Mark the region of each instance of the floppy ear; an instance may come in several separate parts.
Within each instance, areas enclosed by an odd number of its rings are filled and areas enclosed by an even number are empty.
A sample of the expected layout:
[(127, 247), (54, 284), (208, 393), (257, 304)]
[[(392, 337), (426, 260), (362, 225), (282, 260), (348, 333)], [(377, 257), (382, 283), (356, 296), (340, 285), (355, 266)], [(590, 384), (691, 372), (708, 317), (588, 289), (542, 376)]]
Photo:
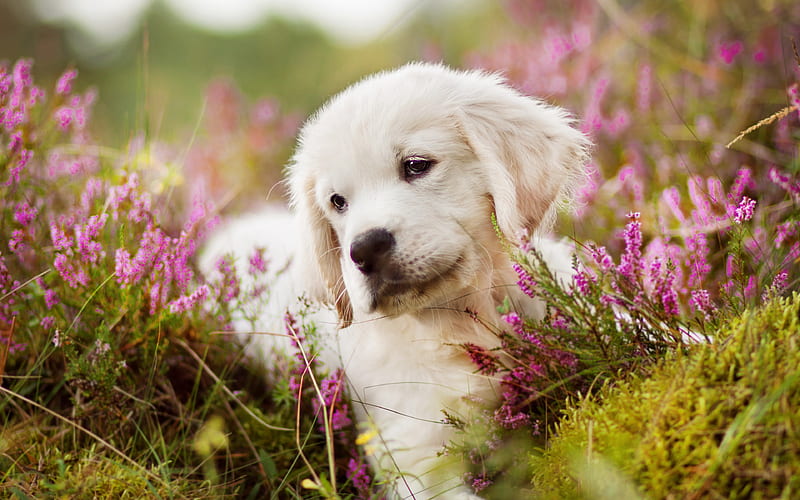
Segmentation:
[(519, 231), (525, 229), (531, 232), (548, 227), (553, 221), (557, 205), (569, 202), (585, 175), (584, 165), (588, 158), (589, 141), (581, 132), (572, 127), (573, 121), (565, 111), (524, 96), (505, 84), (500, 77), (485, 74), (478, 76), (479, 88), (474, 88), (472, 94), (460, 108), (459, 123), (466, 141), (485, 168), (489, 188), (500, 229), (511, 241), (516, 241)]
[(325, 303), (334, 305), (338, 313), (340, 329), (351, 325), (353, 315), (351, 303), (343, 281), (340, 264), (341, 250), (338, 239), (315, 200), (313, 178), (295, 167), (290, 167), (290, 183), (291, 201), (297, 220), (300, 244), (296, 256), (297, 264), (309, 278), (306, 288), (311, 297)]

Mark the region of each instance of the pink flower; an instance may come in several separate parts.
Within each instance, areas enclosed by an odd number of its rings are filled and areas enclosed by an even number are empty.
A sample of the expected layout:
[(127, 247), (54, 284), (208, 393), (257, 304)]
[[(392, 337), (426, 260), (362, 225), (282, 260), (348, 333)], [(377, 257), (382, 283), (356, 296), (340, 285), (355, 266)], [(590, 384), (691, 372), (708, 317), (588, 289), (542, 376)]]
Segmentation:
[(210, 292), (208, 285), (203, 284), (190, 294), (182, 296), (170, 303), (169, 308), (170, 312), (174, 314), (185, 312), (195, 307), (199, 303), (206, 299), (209, 296)]
[(484, 348), (475, 344), (469, 343), (465, 343), (463, 346), (466, 350), (469, 357), (472, 362), (477, 368), (479, 373), (487, 375), (492, 375), (498, 372), (498, 360)]
[(711, 300), (709, 292), (704, 289), (700, 289), (696, 290), (692, 290), (690, 295), (689, 304), (693, 306), (695, 310), (703, 314), (706, 319), (711, 319), (712, 315), (716, 309)]
[(627, 224), (623, 234), (625, 242), (625, 251), (620, 259), (620, 264), (617, 268), (617, 272), (621, 275), (635, 283), (640, 280), (643, 265), (641, 248), (642, 242), (641, 224), (639, 221), (640, 214), (637, 212), (630, 212), (627, 217), (632, 220)]
[(533, 279), (527, 272), (520, 264), (515, 262), (512, 266), (514, 270), (517, 274), (519, 278), (517, 282), (517, 286), (527, 295), (532, 298), (536, 297), (534, 289), (536, 283)]
[(254, 275), (258, 273), (266, 273), (267, 269), (267, 262), (264, 258), (264, 248), (255, 248), (252, 254), (249, 259), (249, 270), (250, 274)]
[(756, 201), (747, 197), (743, 197), (737, 208), (735, 210), (733, 218), (735, 222), (741, 224), (752, 219), (754, 212)]
[(73, 69), (65, 72), (59, 79), (56, 85), (56, 93), (62, 95), (67, 94), (71, 92), (71, 84), (73, 80), (77, 77), (77, 71)]
[(14, 216), (15, 219), (20, 225), (25, 226), (29, 225), (35, 218), (38, 214), (38, 209), (30, 206), (27, 201), (16, 204)]
[(737, 40), (737, 41), (723, 42), (718, 45), (718, 57), (727, 64), (731, 64), (739, 53), (741, 53), (743, 49), (743, 43)]
[(707, 259), (709, 252), (706, 235), (699, 232), (686, 238), (685, 242), (688, 256), (686, 264), (690, 272), (688, 283), (689, 288), (695, 288), (701, 285), (706, 276), (710, 272), (711, 267)]
[(89, 276), (83, 268), (74, 266), (74, 263), (69, 260), (66, 255), (62, 253), (58, 253), (55, 258), (53, 265), (60, 275), (67, 283), (71, 288), (76, 288), (80, 285), (85, 286), (89, 284)]

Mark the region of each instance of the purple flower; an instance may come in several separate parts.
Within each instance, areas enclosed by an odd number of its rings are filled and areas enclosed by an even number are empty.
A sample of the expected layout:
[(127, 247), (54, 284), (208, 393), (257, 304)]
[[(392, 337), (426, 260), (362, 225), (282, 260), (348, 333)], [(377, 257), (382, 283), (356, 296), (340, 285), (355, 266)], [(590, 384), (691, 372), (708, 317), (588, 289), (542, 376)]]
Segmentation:
[(787, 288), (788, 284), (788, 272), (782, 271), (775, 275), (769, 289), (764, 292), (763, 296), (763, 300), (767, 300), (770, 296), (778, 296), (782, 294)]
[(73, 243), (72, 239), (67, 236), (65, 231), (63, 230), (61, 226), (51, 221), (50, 228), (52, 241), (56, 250), (65, 250), (72, 247)]
[(503, 427), (507, 429), (516, 429), (528, 425), (530, 422), (530, 418), (528, 414), (522, 411), (515, 410), (508, 404), (502, 404), (494, 413), (494, 420)]
[(368, 473), (368, 468), (367, 464), (353, 458), (351, 458), (348, 463), (346, 472), (346, 476), (358, 492), (357, 499), (366, 499), (371, 498), (370, 491), (371, 479)]
[(756, 205), (756, 201), (745, 196), (736, 208), (733, 217), (735, 222), (741, 224), (752, 219), (754, 213), (754, 209)]
[(789, 239), (797, 234), (798, 227), (800, 227), (800, 222), (796, 221), (790, 221), (783, 223), (776, 225), (775, 246), (779, 248), (782, 246), (784, 242), (788, 241)]
[(53, 265), (63, 279), (67, 282), (70, 287), (75, 288), (79, 285), (86, 286), (89, 282), (89, 277), (85, 270), (81, 267), (77, 267), (68, 259), (66, 255), (62, 253), (58, 253), (55, 258)]
[(485, 375), (492, 375), (498, 372), (498, 359), (484, 348), (475, 344), (469, 343), (465, 343), (463, 346), (466, 350), (469, 357), (473, 364), (478, 368), (478, 372)]
[(267, 262), (264, 257), (264, 248), (255, 248), (252, 254), (249, 259), (249, 272), (251, 275), (255, 275), (258, 273), (266, 273), (267, 269)]
[(685, 242), (688, 256), (686, 264), (690, 272), (688, 283), (689, 288), (698, 288), (710, 271), (711, 267), (707, 260), (709, 251), (706, 236), (704, 233), (699, 232), (686, 238)]
[(711, 319), (712, 315), (716, 309), (711, 300), (709, 292), (704, 289), (699, 289), (697, 290), (692, 290), (689, 302), (695, 309), (697, 311), (703, 314), (706, 319)]
[(206, 299), (209, 295), (210, 291), (208, 285), (203, 284), (190, 294), (182, 296), (170, 303), (169, 308), (170, 312), (174, 314), (185, 312), (195, 307), (200, 302)]
[(76, 78), (78, 74), (76, 70), (72, 69), (65, 72), (59, 79), (56, 85), (56, 93), (62, 95), (67, 94), (71, 92), (71, 85), (72, 81)]
[(718, 45), (717, 52), (719, 58), (727, 64), (731, 64), (736, 57), (743, 49), (743, 42), (736, 40), (735, 41), (723, 42)]
[(54, 328), (55, 324), (55, 318), (51, 316), (46, 316), (42, 318), (40, 322), (40, 326), (45, 330), (51, 330)]
[(57, 293), (52, 289), (46, 289), (44, 295), (45, 305), (48, 310), (52, 308), (59, 303), (59, 299)]
[(599, 266), (602, 271), (611, 271), (614, 267), (614, 261), (608, 253), (605, 247), (592, 246), (590, 252), (591, 252), (591, 256), (595, 263)]
[(102, 244), (94, 240), (105, 225), (108, 215), (105, 213), (99, 216), (91, 216), (84, 225), (75, 226), (76, 244), (77, 250), (84, 262), (88, 263), (95, 264), (105, 255)]
[(239, 279), (233, 267), (232, 258), (230, 257), (221, 257), (216, 263), (215, 267), (221, 276), (218, 286), (220, 287), (220, 296), (222, 301), (230, 301), (238, 297), (240, 293), (240, 286)]
[(589, 296), (591, 292), (591, 286), (595, 281), (595, 279), (584, 271), (577, 271), (573, 276), (573, 281), (574, 287), (580, 295), (585, 296)]
[(536, 283), (527, 271), (518, 263), (514, 262), (512, 266), (514, 270), (518, 276), (517, 286), (527, 295), (532, 298), (536, 297), (535, 296), (534, 288), (536, 285)]
[(740, 168), (737, 172), (737, 174), (730, 189), (728, 197), (728, 201), (735, 204), (741, 199), (744, 193), (745, 189), (755, 189), (755, 184), (752, 178), (752, 171), (748, 168)]
[(17, 204), (15, 209), (14, 218), (20, 225), (25, 226), (29, 225), (36, 217), (38, 214), (38, 209), (30, 206), (26, 200), (22, 202)]
[(640, 214), (637, 212), (628, 213), (628, 218), (632, 220), (627, 224), (623, 234), (625, 242), (625, 251), (620, 259), (620, 264), (617, 268), (617, 272), (622, 276), (634, 283), (639, 283), (643, 266), (641, 249), (642, 243), (641, 223), (639, 221)]
[(343, 393), (344, 388), (343, 379), (344, 372), (340, 369), (338, 369), (330, 375), (322, 380), (320, 384), (320, 391), (322, 398), (322, 404), (316, 397), (312, 401), (315, 412), (324, 411), (329, 412), (330, 419), (329, 424), (333, 431), (339, 431), (351, 425), (352, 421), (349, 417), (349, 408), (347, 404), (343, 402)]

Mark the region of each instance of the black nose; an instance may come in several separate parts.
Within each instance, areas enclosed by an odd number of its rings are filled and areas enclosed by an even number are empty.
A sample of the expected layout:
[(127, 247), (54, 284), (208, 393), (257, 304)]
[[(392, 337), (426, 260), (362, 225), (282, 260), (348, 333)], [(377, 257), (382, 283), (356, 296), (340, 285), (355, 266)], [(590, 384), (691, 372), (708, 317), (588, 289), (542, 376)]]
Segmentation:
[(388, 259), (389, 255), (395, 244), (395, 240), (392, 234), (388, 230), (381, 228), (369, 230), (357, 236), (351, 245), (350, 250), (350, 255), (351, 259), (362, 273), (369, 275), (381, 269)]

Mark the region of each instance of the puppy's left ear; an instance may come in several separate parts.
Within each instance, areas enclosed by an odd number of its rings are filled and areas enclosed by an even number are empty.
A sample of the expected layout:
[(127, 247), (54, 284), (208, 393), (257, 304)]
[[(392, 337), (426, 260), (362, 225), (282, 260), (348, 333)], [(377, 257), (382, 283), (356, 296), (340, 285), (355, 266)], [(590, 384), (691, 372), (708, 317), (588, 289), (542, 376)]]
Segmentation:
[(553, 220), (557, 205), (571, 201), (575, 190), (583, 181), (590, 143), (584, 134), (573, 127), (574, 120), (564, 111), (523, 95), (505, 84), (499, 76), (472, 73), (476, 84), (472, 93), (458, 110), (461, 130), (467, 143), (484, 167), (499, 226), (505, 236), (514, 241), (519, 231), (525, 229), (532, 232), (549, 225)]

